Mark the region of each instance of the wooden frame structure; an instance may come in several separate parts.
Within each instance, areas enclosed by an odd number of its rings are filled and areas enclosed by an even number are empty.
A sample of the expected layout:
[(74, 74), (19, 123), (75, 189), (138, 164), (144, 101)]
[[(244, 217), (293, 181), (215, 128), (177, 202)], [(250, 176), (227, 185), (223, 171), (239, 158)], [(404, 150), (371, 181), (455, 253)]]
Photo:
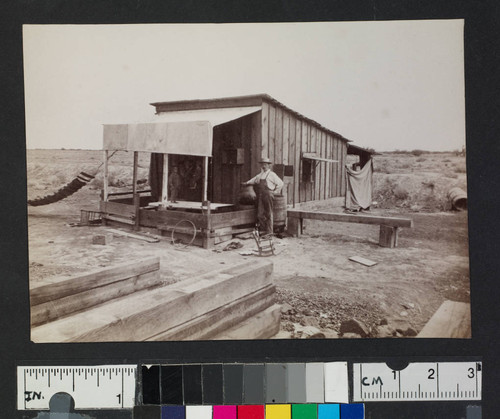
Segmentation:
[[(293, 207), (303, 202), (346, 196), (346, 179), (345, 166), (349, 140), (291, 109), (269, 96), (263, 94), (257, 95), (205, 100), (196, 100), (152, 103), (157, 113), (151, 122), (140, 124), (104, 125), (104, 183), (100, 211), (105, 222), (122, 222), (132, 225), (136, 229), (147, 227), (167, 230), (181, 220), (188, 220), (194, 223), (199, 234), (196, 244), (209, 248), (219, 242), (229, 239), (238, 232), (249, 231), (256, 222), (256, 209), (238, 208), (238, 197), (241, 183), (249, 179), (259, 172), (259, 161), (263, 158), (270, 158), (274, 164), (274, 170), (285, 182), (283, 190), (288, 205)], [(169, 193), (168, 189), (169, 155), (188, 155), (203, 159), (203, 187), (198, 211), (173, 209), (168, 205)], [(159, 206), (153, 209), (149, 205), (151, 200), (145, 192), (137, 189), (137, 161), (139, 152), (163, 153), (163, 174)], [(133, 189), (127, 197), (109, 193), (107, 160), (111, 150), (126, 150), (134, 152)], [(214, 209), (209, 202), (234, 205), (223, 212)]]

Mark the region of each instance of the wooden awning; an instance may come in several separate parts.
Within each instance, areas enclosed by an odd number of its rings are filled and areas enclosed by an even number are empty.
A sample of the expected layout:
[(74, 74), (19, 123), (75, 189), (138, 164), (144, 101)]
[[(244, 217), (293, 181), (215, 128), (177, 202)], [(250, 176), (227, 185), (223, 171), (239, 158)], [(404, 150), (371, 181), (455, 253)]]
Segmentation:
[(120, 150), (150, 152), (199, 156), (212, 156), (212, 149), (213, 127), (242, 117), (249, 114), (259, 111), (261, 107), (253, 106), (251, 107), (215, 109), (192, 111), (168, 112), (157, 115), (151, 121), (133, 124), (114, 124), (104, 125), (103, 134), (103, 150)]
[(302, 158), (304, 159), (308, 159), (313, 160), (318, 162), (322, 161), (324, 162), (337, 163), (340, 161), (336, 160), (325, 158), (318, 156), (314, 153), (302, 153)]
[(128, 124), (112, 125), (104, 125), (103, 138), (103, 150), (120, 150), (161, 153), (190, 155), (201, 156), (211, 156), (212, 152), (212, 138), (213, 132), (211, 124), (207, 121), (198, 121), (194, 122), (175, 122)]

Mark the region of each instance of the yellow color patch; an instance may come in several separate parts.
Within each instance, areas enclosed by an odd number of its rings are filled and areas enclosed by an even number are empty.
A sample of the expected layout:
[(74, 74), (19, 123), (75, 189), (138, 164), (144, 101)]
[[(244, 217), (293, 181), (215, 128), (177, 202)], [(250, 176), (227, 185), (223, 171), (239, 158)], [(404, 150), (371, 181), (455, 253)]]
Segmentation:
[(291, 419), (291, 405), (287, 404), (274, 404), (270, 405), (266, 405), (266, 419)]

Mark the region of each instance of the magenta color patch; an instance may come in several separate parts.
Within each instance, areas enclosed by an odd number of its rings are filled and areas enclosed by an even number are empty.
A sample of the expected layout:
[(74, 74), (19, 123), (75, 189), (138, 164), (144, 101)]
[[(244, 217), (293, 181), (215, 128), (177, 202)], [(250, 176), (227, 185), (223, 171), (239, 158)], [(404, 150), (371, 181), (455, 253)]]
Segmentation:
[(236, 414), (237, 410), (235, 405), (215, 405), (217, 406), (213, 406), (213, 419), (236, 419)]

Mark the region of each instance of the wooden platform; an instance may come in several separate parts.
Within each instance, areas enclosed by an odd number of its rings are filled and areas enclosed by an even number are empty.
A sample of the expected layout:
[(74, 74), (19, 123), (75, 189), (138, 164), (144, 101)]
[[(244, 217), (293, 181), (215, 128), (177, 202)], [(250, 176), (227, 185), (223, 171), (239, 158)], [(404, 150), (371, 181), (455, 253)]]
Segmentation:
[(461, 302), (457, 302), (446, 300), (442, 304), (434, 314), (418, 335), (419, 338), (471, 338), (471, 317), (470, 304)]
[[(157, 287), (153, 290), (141, 289), (124, 296), (109, 293), (110, 299), (105, 302), (103, 296), (92, 294), (91, 303), (72, 313), (68, 312), (61, 316), (61, 312), (48, 296), (54, 297), (54, 292), (46, 293), (39, 293), (47, 296), (42, 302), (35, 292), (34, 301), (46, 305), (47, 310), (39, 310), (30, 336), (34, 342), (76, 342), (210, 339), (229, 331), (244, 328), (245, 339), (253, 339), (268, 335), (273, 331), (279, 329), (279, 317), (275, 310), (268, 311), (274, 304), (275, 288), (272, 284), (272, 262), (260, 260), (253, 260), (239, 265), (199, 275), (171, 285)], [(64, 283), (58, 283), (60, 295), (68, 295)], [(263, 328), (250, 321), (251, 325), (247, 326), (248, 320), (256, 317)], [(72, 296), (77, 300), (78, 294), (73, 292)], [(64, 307), (70, 305), (66, 301)]]
[[(141, 208), (136, 211), (133, 205), (108, 201), (100, 201), (100, 210), (104, 224), (109, 222), (132, 226), (138, 229), (145, 227), (158, 229), (159, 235), (164, 231), (168, 234), (177, 223), (186, 220), (192, 222), (198, 231), (193, 244), (207, 248), (212, 248), (217, 244), (231, 239), (233, 235), (252, 230), (255, 225), (257, 218), (255, 208), (222, 212), (205, 211), (198, 213), (188, 209), (151, 209)], [(220, 210), (226, 210), (231, 207), (221, 203)]]
[[(175, 202), (169, 201), (165, 204), (167, 208), (184, 210), (188, 209), (192, 210), (207, 211), (209, 207), (206, 205), (202, 205), (202, 203), (193, 201), (177, 201)], [(212, 211), (216, 211), (220, 209), (227, 209), (235, 206), (233, 204), (221, 203), (216, 203), (210, 202), (210, 208)], [(150, 207), (158, 207), (164, 204), (161, 202), (151, 202), (147, 205)]]
[(383, 247), (397, 247), (398, 243), (398, 237), (399, 229), (403, 227), (413, 228), (413, 222), (411, 219), (392, 217), (366, 215), (356, 214), (334, 213), (310, 211), (292, 210), (287, 210), (288, 224), (288, 233), (294, 236), (300, 236), (303, 231), (303, 220), (308, 219), (324, 221), (343, 222), (366, 224), (380, 225), (379, 245)]

